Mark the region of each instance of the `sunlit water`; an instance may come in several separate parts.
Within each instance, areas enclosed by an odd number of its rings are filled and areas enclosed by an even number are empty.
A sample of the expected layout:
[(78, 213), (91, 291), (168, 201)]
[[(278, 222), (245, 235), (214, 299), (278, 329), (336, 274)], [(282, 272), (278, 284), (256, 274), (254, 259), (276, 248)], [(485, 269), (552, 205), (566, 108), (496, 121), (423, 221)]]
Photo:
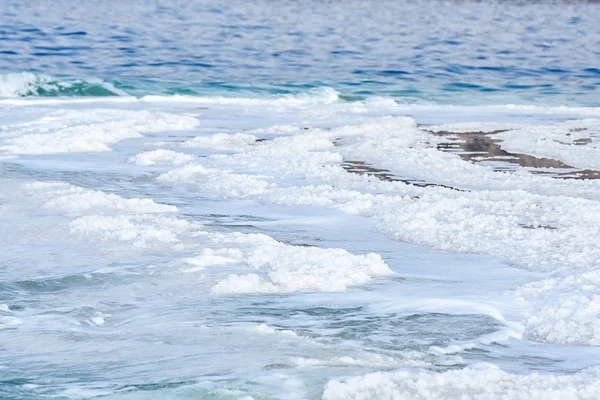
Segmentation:
[[(510, 395), (544, 398), (553, 393), (593, 399), (598, 397), (600, 251), (595, 245), (600, 215), (598, 180), (580, 179), (598, 175), (600, 56), (600, 6), (591, 2), (524, 3), (484, 2), (270, 2), (71, 2), (7, 1), (0, 4), (0, 398), (172, 398), (227, 399), (448, 398)], [(460, 135), (486, 144), (494, 134), (494, 151), (446, 142)], [(457, 370), (461, 377), (449, 379), (465, 385), (437, 395), (435, 385)], [(399, 387), (417, 376), (424, 380), (409, 389)]]

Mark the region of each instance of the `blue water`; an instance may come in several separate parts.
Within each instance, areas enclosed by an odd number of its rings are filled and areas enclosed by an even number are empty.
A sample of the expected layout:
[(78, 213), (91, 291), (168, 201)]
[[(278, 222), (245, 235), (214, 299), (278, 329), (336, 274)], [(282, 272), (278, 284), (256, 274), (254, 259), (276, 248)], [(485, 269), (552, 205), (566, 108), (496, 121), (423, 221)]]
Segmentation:
[(217, 93), (255, 95), (296, 92), (319, 86), (333, 87), (349, 100), (371, 96), (389, 96), (406, 103), (486, 104), (509, 103), (580, 105), (599, 105), (600, 65), (600, 5), (592, 1), (523, 2), (373, 1), (204, 1), (194, 2), (178, 0), (111, 2), (96, 0), (78, 2), (66, 1), (5, 0), (0, 3), (0, 73), (25, 71), (50, 75), (61, 81), (80, 83), (99, 78), (114, 85), (119, 91), (111, 91), (93, 84), (82, 84), (68, 90), (32, 90), (25, 95), (108, 95), (126, 92), (137, 96), (150, 93), (210, 94)]

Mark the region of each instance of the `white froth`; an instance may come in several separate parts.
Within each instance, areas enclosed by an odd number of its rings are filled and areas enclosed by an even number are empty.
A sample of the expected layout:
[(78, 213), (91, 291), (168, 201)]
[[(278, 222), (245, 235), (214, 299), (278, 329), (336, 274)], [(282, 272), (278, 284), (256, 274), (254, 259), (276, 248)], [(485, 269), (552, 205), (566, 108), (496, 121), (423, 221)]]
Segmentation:
[(596, 400), (600, 394), (600, 369), (588, 369), (573, 375), (545, 375), (537, 373), (526, 375), (516, 375), (507, 373), (496, 368), (470, 368), (439, 373), (423, 372), (407, 372), (403, 371), (391, 373), (379, 372), (349, 379), (345, 382), (331, 381), (326, 385), (322, 400), (368, 400), (372, 399), (389, 400), (416, 399), (429, 400), (457, 398), (463, 400), (497, 400), (506, 399), (517, 400), (544, 399), (567, 400)]
[(98, 325), (103, 325), (105, 323), (105, 319), (101, 317), (92, 317), (90, 320), (93, 324)]
[(257, 135), (282, 135), (297, 134), (305, 130), (300, 127), (292, 125), (276, 125), (265, 128), (259, 128), (251, 130), (249, 133)]
[(253, 135), (242, 133), (229, 134), (221, 133), (210, 135), (211, 136), (198, 136), (182, 143), (181, 146), (191, 148), (203, 148), (230, 151), (243, 151), (250, 145), (256, 143), (258, 138)]
[(0, 329), (5, 328), (15, 327), (22, 324), (22, 320), (19, 318), (12, 316), (0, 316)]
[(10, 154), (44, 154), (86, 152), (99, 152), (110, 151), (109, 145), (127, 139), (142, 137), (142, 132), (156, 132), (172, 130), (185, 130), (192, 129), (199, 123), (195, 118), (188, 116), (146, 111), (107, 110), (101, 109), (85, 111), (68, 111), (54, 112), (47, 116), (26, 124), (18, 124), (4, 128), (7, 137), (0, 147), (0, 151)]
[[(317, 300), (366, 303), (381, 312), (402, 310), (489, 315), (504, 325), (495, 332), (465, 341), (452, 341), (446, 346), (430, 346), (424, 355), (440, 366), (452, 366), (471, 361), (463, 352), (473, 349), (488, 349), (494, 343), (506, 343), (511, 358), (517, 350), (510, 346), (521, 339), (569, 345), (600, 346), (599, 249), (595, 242), (600, 232), (600, 187), (597, 181), (564, 181), (533, 175), (523, 169), (509, 175), (437, 150), (440, 140), (417, 126), (415, 119), (402, 117), (366, 118), (354, 116), (373, 110), (376, 100), (346, 105), (328, 90), (304, 96), (265, 99), (183, 98), (107, 99), (104, 105), (177, 109), (181, 102), (188, 111), (197, 103), (206, 104), (226, 119), (231, 108), (248, 119), (250, 128), (259, 124), (257, 115), (277, 113), (272, 123), (281, 123), (297, 112), (296, 124), (246, 130), (242, 133), (199, 136), (182, 144), (163, 142), (174, 147), (203, 148), (229, 154), (214, 154), (202, 159), (167, 149), (138, 153), (126, 150), (131, 162), (141, 165), (172, 165), (177, 167), (157, 177), (162, 185), (188, 184), (181, 192), (200, 202), (215, 195), (246, 200), (232, 203), (289, 205), (294, 218), (298, 206), (330, 207), (362, 218), (368, 230), (373, 227), (396, 240), (418, 243), (446, 251), (490, 254), (535, 271), (563, 270), (560, 276), (522, 286), (513, 293), (520, 301), (518, 309), (509, 311), (507, 305), (474, 299), (435, 298), (440, 292), (420, 294), (400, 300), (394, 296), (375, 305), (370, 302), (378, 293), (363, 295), (319, 293), (304, 295), (259, 297), (291, 302)], [(216, 302), (236, 302), (237, 296), (222, 295), (252, 293), (335, 292), (356, 290), (375, 279), (393, 274), (378, 254), (357, 255), (343, 249), (291, 246), (264, 235), (226, 234), (202, 231), (200, 226), (177, 215), (177, 207), (141, 198), (129, 198), (58, 182), (35, 182), (25, 185), (28, 200), (40, 206), (40, 213), (61, 215), (56, 221), (66, 221), (75, 240), (113, 241), (146, 256), (144, 247), (161, 246), (159, 250), (178, 251), (170, 276), (189, 281), (194, 295), (205, 296), (209, 288)], [(572, 375), (518, 375), (478, 366), (468, 369), (443, 372), (399, 372), (374, 374), (328, 383), (323, 399), (471, 398), (476, 399), (525, 398), (598, 399), (600, 374), (595, 368)], [(152, 132), (194, 129), (198, 120), (190, 116), (147, 111), (84, 109), (50, 113), (29, 123), (1, 126), (2, 151), (12, 154), (38, 154), (79, 151), (108, 151), (113, 143)], [(545, 157), (554, 157), (579, 167), (594, 167), (595, 138), (578, 145), (597, 129), (597, 119), (540, 127), (510, 124), (466, 124), (444, 127), (454, 131), (513, 129), (503, 135), (507, 148)], [(303, 367), (322, 366), (351, 375), (356, 368), (385, 369), (400, 367), (398, 361), (384, 356), (341, 353), (336, 345), (331, 353), (291, 358), (291, 364)], [(300, 338), (294, 332), (278, 328), (278, 321), (256, 319), (234, 322), (235, 329), (256, 340), (286, 342)], [(355, 160), (389, 171), (388, 175), (456, 187), (422, 187), (350, 173), (341, 165)], [(77, 327), (101, 332), (108, 319), (105, 314), (85, 314)], [(27, 328), (17, 317), (2, 316), (0, 327)], [(183, 202), (191, 213), (205, 212), (206, 203), (196, 206)], [(576, 114), (600, 114), (600, 110), (570, 110)], [(386, 111), (396, 106), (390, 100), (381, 102)], [(257, 143), (259, 135), (278, 136)], [(518, 113), (532, 112), (527, 108), (515, 108)], [(2, 313), (11, 313), (6, 305), (0, 305)], [(221, 131), (215, 124), (208, 132)], [(385, 281), (384, 291), (394, 283)], [(556, 363), (547, 369), (561, 368)], [(545, 128), (552, 128), (544, 138)]]
[(523, 339), (523, 328), (520, 324), (505, 322), (507, 325), (503, 328), (497, 331), (479, 337), (475, 340), (464, 343), (454, 344), (443, 347), (435, 346), (431, 346), (428, 350), (430, 354), (437, 355), (441, 355), (445, 356), (458, 354), (462, 352), (485, 347), (492, 344), (505, 343), (512, 339)]
[[(328, 130), (285, 128), (292, 136), (278, 137), (237, 154), (212, 156), (212, 160), (261, 173), (288, 175), (320, 182), (324, 184), (283, 187), (268, 183), (256, 175), (240, 176), (199, 166), (187, 167), (164, 174), (159, 180), (174, 182), (194, 182), (204, 190), (229, 197), (250, 198), (266, 204), (327, 206), (370, 218), (379, 230), (398, 240), (422, 244), (448, 251), (488, 254), (505, 258), (514, 264), (544, 271), (567, 267), (577, 271), (596, 270), (600, 257), (600, 249), (594, 241), (600, 233), (600, 186), (594, 181), (558, 180), (521, 171), (512, 174), (495, 172), (491, 168), (466, 162), (455, 155), (441, 152), (435, 146), (439, 139), (418, 128), (411, 118), (379, 118), (372, 121)], [(528, 298), (532, 317), (524, 323), (526, 336), (534, 340), (573, 344), (597, 344), (599, 311), (595, 306), (596, 299), (590, 294), (572, 294), (568, 308), (563, 303), (564, 289), (551, 286), (544, 295), (560, 303), (544, 302)], [(292, 274), (279, 278), (276, 268), (266, 276), (259, 273), (233, 274), (212, 289), (218, 292), (234, 292), (305, 290), (312, 285), (308, 280), (296, 279), (297, 288), (285, 282)], [(343, 160), (367, 161), (380, 168), (384, 167), (398, 175), (456, 186), (463, 191), (440, 188), (419, 188), (397, 182), (382, 182), (376, 179), (349, 174), (337, 165)], [(487, 124), (464, 124), (440, 127), (464, 132), (505, 129), (535, 129), (519, 125)], [(587, 126), (590, 130), (595, 129), (595, 120), (567, 122), (556, 129), (564, 134), (573, 127)], [(521, 337), (523, 329), (499, 332), (490, 341)], [(475, 345), (467, 343), (459, 351)], [(452, 353), (453, 348), (442, 351)]]
[(129, 161), (138, 165), (148, 166), (159, 165), (181, 165), (191, 161), (195, 158), (191, 155), (164, 149), (159, 149), (157, 150), (140, 153), (129, 159)]
[(45, 199), (44, 207), (58, 211), (78, 215), (92, 211), (117, 211), (134, 214), (173, 212), (177, 212), (177, 207), (164, 204), (159, 204), (150, 199), (143, 199), (135, 198), (127, 199), (114, 194), (95, 190), (91, 190), (59, 182), (32, 182), (23, 186), (30, 190), (34, 190), (37, 197), (41, 199)]
[(72, 232), (84, 235), (92, 239), (113, 240), (129, 242), (138, 247), (146, 247), (155, 244), (171, 244), (179, 242), (179, 234), (198, 228), (197, 225), (184, 220), (172, 218), (157, 217), (151, 215), (129, 216), (122, 215), (114, 216), (91, 215), (77, 218), (70, 223), (70, 227)]
[[(326, 359), (322, 359), (299, 357), (292, 358), (293, 363), (300, 366), (350, 366), (369, 367), (386, 368), (399, 366), (400, 362), (392, 357), (383, 355), (365, 352), (359, 358), (347, 356), (334, 357)], [(424, 366), (424, 362), (413, 361), (409, 360), (403, 360), (403, 364), (412, 364), (422, 366)]]
[(29, 72), (21, 72), (17, 73), (0, 74), (0, 98), (7, 98), (27, 96), (36, 96), (40, 92), (57, 92), (61, 90), (67, 90), (73, 87), (74, 84), (87, 84), (99, 86), (114, 94), (121, 96), (127, 96), (127, 93), (117, 88), (110, 83), (96, 78), (92, 78), (85, 82), (78, 80), (72, 82), (62, 81), (55, 77), (44, 74), (36, 74)]
[(173, 217), (164, 217), (155, 215), (166, 213), (172, 214), (178, 211), (175, 206), (157, 203), (150, 199), (143, 199), (135, 198), (127, 199), (111, 193), (87, 189), (61, 182), (30, 182), (21, 186), (34, 194), (36, 199), (42, 203), (45, 209), (75, 217), (69, 224), (70, 230), (73, 234), (82, 235), (88, 239), (113, 240), (131, 243), (133, 246), (140, 247), (178, 243), (180, 235), (201, 228), (201, 225)]
[(266, 98), (246, 98), (224, 97), (219, 96), (213, 97), (199, 97), (178, 95), (166, 97), (164, 96), (146, 96), (141, 99), (142, 102), (150, 102), (148, 103), (163, 102), (190, 103), (195, 104), (209, 104), (227, 106), (231, 106), (276, 107), (298, 107), (317, 104), (331, 104), (339, 101), (339, 93), (334, 89), (327, 87), (323, 87), (310, 90), (305, 93), (300, 93), (296, 95), (287, 95), (280, 97)]
[(54, 90), (58, 89), (58, 85), (56, 84), (51, 76), (31, 73), (27, 72), (16, 73), (0, 74), (0, 97), (14, 97), (25, 96), (33, 92), (40, 88), (47, 90)]
[[(203, 270), (207, 267), (229, 264), (235, 263), (239, 262), (239, 257), (237, 253), (236, 255), (237, 257), (233, 258), (222, 255), (217, 255), (213, 249), (205, 249), (201, 255), (196, 257), (190, 257), (183, 260), (186, 264), (191, 265), (191, 267), (182, 269), (183, 272), (195, 272)], [(221, 250), (220, 254), (224, 254)]]
[(207, 194), (237, 198), (241, 198), (262, 193), (275, 186), (273, 184), (266, 182), (257, 177), (247, 174), (238, 174), (220, 170), (208, 169), (198, 164), (190, 164), (158, 176), (157, 181), (168, 184), (183, 183), (196, 185), (200, 189)]
[(254, 273), (238, 274), (231, 274), (211, 288), (214, 293), (226, 294), (263, 292), (272, 293), (281, 293), (301, 291), (345, 291), (350, 286), (366, 283), (374, 278), (391, 274), (392, 272), (379, 255), (372, 253), (365, 255), (354, 255), (342, 249), (325, 249), (313, 247), (293, 246), (280, 243), (266, 235), (247, 235), (220, 236), (212, 238), (224, 245), (240, 245), (241, 255), (240, 263), (246, 265)]
[(526, 326), (525, 334), (527, 338), (537, 341), (574, 345), (600, 346), (600, 271), (596, 270), (589, 272), (569, 276), (562, 278), (553, 278), (527, 284), (517, 289), (517, 297), (531, 308), (528, 318), (523, 322)]
[[(301, 132), (294, 136), (280, 137), (238, 154), (210, 157), (226, 166), (233, 165), (257, 172), (275, 173), (322, 181), (326, 184), (280, 187), (268, 182), (256, 175), (235, 174), (197, 166), (188, 166), (160, 175), (159, 180), (165, 182), (193, 182), (206, 191), (229, 197), (250, 197), (260, 202), (273, 204), (330, 206), (355, 214), (371, 217), (380, 229), (395, 239), (428, 245), (444, 250), (466, 252), (481, 252), (507, 258), (516, 263), (538, 269), (550, 269), (566, 265), (582, 269), (592, 267), (600, 257), (600, 250), (592, 243), (600, 225), (600, 204), (595, 200), (600, 194), (600, 186), (591, 181), (557, 180), (523, 172), (512, 174), (496, 172), (489, 168), (465, 162), (457, 156), (441, 152), (435, 148), (435, 138), (416, 128), (415, 120), (408, 118), (380, 118), (373, 122), (322, 131), (317, 129)], [(382, 182), (375, 178), (350, 174), (336, 164), (345, 160), (371, 161), (376, 167), (387, 166), (401, 176), (414, 177), (464, 188), (487, 187), (491, 190), (452, 190), (445, 188), (418, 188), (398, 182)]]
[(286, 330), (278, 329), (272, 327), (265, 324), (261, 324), (246, 328), (247, 331), (264, 335), (275, 335), (293, 338), (299, 338), (299, 336), (294, 332), (290, 330)]

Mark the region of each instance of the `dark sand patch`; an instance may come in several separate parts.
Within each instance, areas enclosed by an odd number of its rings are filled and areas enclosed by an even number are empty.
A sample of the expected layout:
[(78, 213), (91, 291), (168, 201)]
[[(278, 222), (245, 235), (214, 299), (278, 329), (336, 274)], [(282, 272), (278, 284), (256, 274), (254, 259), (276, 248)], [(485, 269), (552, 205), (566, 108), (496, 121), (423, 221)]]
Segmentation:
[(537, 229), (552, 230), (556, 230), (559, 228), (548, 225), (527, 225), (521, 224), (520, 226), (525, 229)]
[[(480, 131), (472, 132), (426, 131), (434, 135), (443, 137), (448, 140), (437, 145), (438, 150), (459, 155), (463, 160), (475, 163), (481, 163), (492, 164), (494, 171), (513, 171), (518, 167), (530, 168), (532, 173), (545, 175), (560, 179), (600, 179), (600, 171), (585, 169), (578, 169), (559, 160), (550, 158), (538, 157), (526, 154), (509, 152), (501, 148), (501, 140), (494, 138), (495, 134), (507, 131), (505, 129), (487, 132)], [(578, 139), (572, 142), (576, 145), (584, 145), (592, 141), (589, 139)]]
[(374, 167), (370, 164), (364, 161), (345, 160), (341, 165), (343, 169), (350, 173), (361, 175), (369, 175), (383, 181), (394, 182), (401, 182), (420, 187), (440, 187), (460, 191), (464, 191), (464, 190), (441, 184), (437, 184), (415, 179), (403, 179), (394, 175), (391, 171)]

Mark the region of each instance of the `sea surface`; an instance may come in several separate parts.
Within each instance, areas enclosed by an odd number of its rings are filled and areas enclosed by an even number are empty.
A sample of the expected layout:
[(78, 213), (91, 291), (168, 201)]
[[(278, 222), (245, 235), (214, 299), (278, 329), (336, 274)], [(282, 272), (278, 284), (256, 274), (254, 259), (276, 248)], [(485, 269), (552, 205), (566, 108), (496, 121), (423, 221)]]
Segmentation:
[(600, 108), (600, 3), (593, 1), (240, 1), (78, 1), (7, 0), (0, 2), (0, 398), (5, 399), (390, 399), (600, 399)]

